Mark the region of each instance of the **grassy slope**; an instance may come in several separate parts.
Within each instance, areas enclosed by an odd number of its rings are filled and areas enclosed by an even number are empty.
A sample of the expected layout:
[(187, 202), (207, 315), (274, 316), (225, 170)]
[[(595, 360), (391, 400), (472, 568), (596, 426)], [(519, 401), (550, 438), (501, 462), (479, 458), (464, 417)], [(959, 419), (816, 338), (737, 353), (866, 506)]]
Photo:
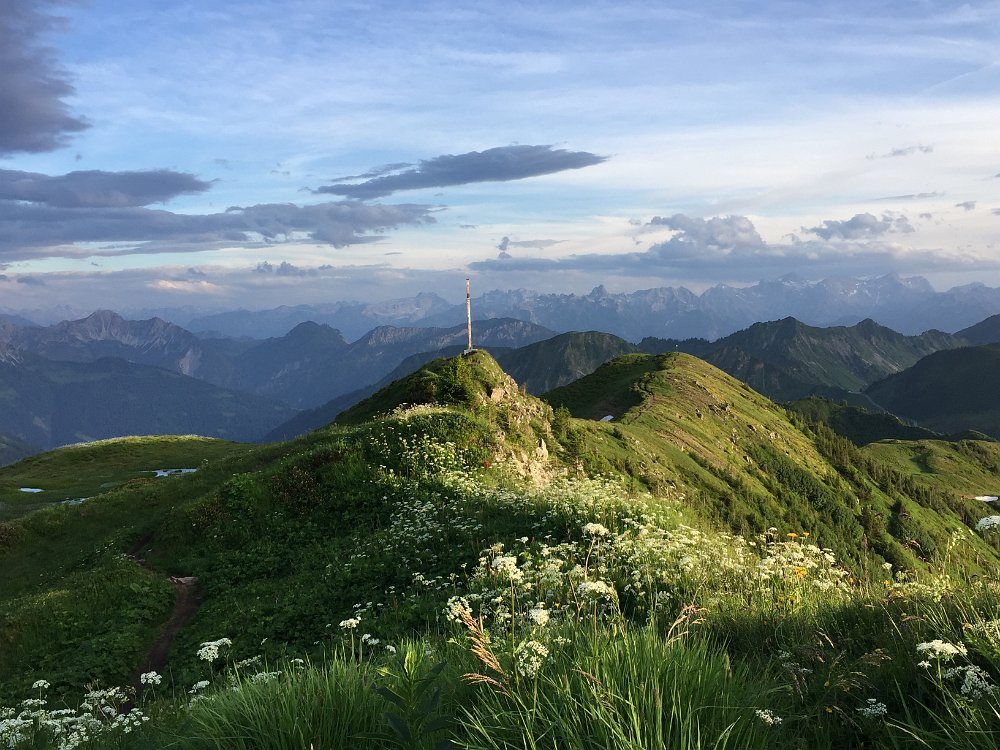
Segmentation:
[[(0, 520), (5, 520), (35, 509), (68, 500), (97, 496), (126, 483), (152, 479), (154, 470), (174, 468), (200, 468), (203, 464), (246, 450), (245, 445), (197, 436), (161, 436), (157, 437), (128, 437), (68, 446), (24, 459), (0, 472)], [(42, 489), (43, 493), (23, 493), (20, 488)]]
[[(121, 486), (81, 506), (63, 506), (0, 525), (0, 694), (44, 676), (67, 693), (86, 676), (124, 683), (171, 607), (165, 574), (198, 576), (204, 603), (171, 652), (172, 671), (182, 685), (204, 674), (193, 655), (200, 642), (230, 635), (238, 654), (314, 651), (359, 604), (366, 622), (389, 638), (421, 631), (439, 620), (441, 594), (455, 588), (485, 549), (499, 540), (512, 550), (523, 533), (541, 539), (577, 538), (588, 507), (511, 500), (510, 493), (488, 494), (489, 487), (509, 487), (513, 476), (540, 476), (579, 466), (593, 473), (628, 474), (634, 489), (652, 488), (656, 506), (669, 503), (705, 527), (808, 533), (859, 569), (889, 558), (899, 566), (920, 567), (962, 522), (960, 500), (933, 510), (894, 495), (862, 471), (850, 477), (816, 446), (818, 439), (761, 396), (712, 367), (687, 355), (627, 355), (550, 398), (583, 414), (618, 414), (619, 423), (567, 420), (519, 390), (487, 354), (438, 361), (358, 406), (339, 424), (279, 446), (237, 448), (187, 476)], [(971, 573), (998, 564), (992, 548), (975, 541), (968, 556), (959, 560)], [(439, 467), (458, 468), (476, 490), (472, 495), (434, 478)], [(139, 541), (154, 575), (120, 556)], [(399, 405), (430, 400), (436, 404), (372, 420)], [(95, 463), (119, 461), (108, 444), (96, 448)], [(641, 507), (632, 500), (614, 512), (628, 515)], [(918, 551), (899, 542), (918, 536), (923, 544)], [(548, 444), (550, 456), (533, 452), (540, 439)], [(96, 479), (104, 470), (95, 465), (87, 471)], [(51, 471), (78, 470), (56, 462)], [(429, 583), (413, 584), (415, 570)], [(429, 535), (432, 519), (442, 536)], [(834, 448), (849, 450), (828, 436)]]
[(823, 545), (834, 548), (839, 558), (861, 565), (869, 548), (896, 565), (910, 567), (945, 551), (952, 530), (966, 527), (985, 513), (982, 506), (948, 493), (928, 493), (918, 496), (903, 475), (887, 474), (864, 464), (863, 456), (848, 442), (818, 428), (811, 428), (745, 385), (704, 362), (683, 354), (622, 356), (575, 383), (545, 395), (550, 404), (589, 419), (612, 413), (617, 423), (576, 422), (575, 453), (590, 472), (622, 472), (658, 493), (677, 492), (709, 523), (743, 533), (759, 532), (771, 526), (790, 532), (808, 531)]
[(938, 488), (942, 491), (959, 496), (1000, 495), (1000, 442), (964, 440), (955, 442), (939, 440), (922, 440), (916, 441), (886, 440), (866, 445), (865, 452), (880, 462), (892, 467), (918, 481)]
[(811, 421), (825, 423), (836, 432), (858, 445), (863, 445), (882, 440), (930, 440), (942, 438), (939, 434), (927, 429), (907, 424), (890, 414), (883, 412), (874, 412), (864, 408), (848, 405), (817, 397), (797, 400), (785, 406)]

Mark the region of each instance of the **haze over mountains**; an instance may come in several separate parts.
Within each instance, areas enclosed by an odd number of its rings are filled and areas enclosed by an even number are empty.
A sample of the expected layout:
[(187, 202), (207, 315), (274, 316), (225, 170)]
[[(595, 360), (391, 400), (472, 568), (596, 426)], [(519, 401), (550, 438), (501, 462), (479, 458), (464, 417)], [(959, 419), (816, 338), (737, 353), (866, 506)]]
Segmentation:
[[(819, 395), (897, 414), (944, 433), (973, 429), (999, 436), (1000, 397), (975, 386), (983, 360), (996, 356), (990, 348), (976, 354), (968, 346), (1000, 341), (1000, 315), (987, 316), (1000, 302), (998, 291), (975, 285), (937, 294), (923, 280), (892, 277), (812, 284), (788, 278), (743, 290), (719, 286), (699, 296), (675, 288), (613, 295), (600, 288), (586, 296), (491, 292), (478, 300), (474, 308), (480, 317), (502, 310), (513, 317), (475, 320), (474, 343), (488, 350), (527, 391), (538, 395), (572, 382), (620, 354), (683, 352), (702, 358), (774, 400), (784, 402)], [(283, 439), (329, 423), (343, 410), (436, 357), (459, 354), (467, 345), (464, 323), (435, 327), (465, 313), (464, 306), (452, 306), (430, 293), (380, 306), (333, 305), (317, 315), (358, 328), (368, 319), (393, 320), (354, 338), (324, 322), (297, 319), (317, 310), (308, 306), (195, 318), (214, 332), (199, 334), (163, 319), (129, 320), (114, 312), (99, 311), (80, 319), (40, 327), (12, 314), (0, 317), (0, 378), (8, 405), (0, 419), (0, 435), (10, 442), (6, 458), (67, 443), (124, 434), (196, 433), (241, 440)], [(866, 310), (890, 318), (924, 319), (955, 333), (932, 330), (907, 335), (868, 318), (850, 324), (821, 327), (790, 316), (751, 324), (719, 338), (638, 336), (652, 330), (724, 330), (743, 317), (792, 308), (812, 318), (850, 319)], [(965, 399), (985, 398), (956, 416), (937, 394), (947, 393), (949, 372), (961, 372)], [(252, 338), (242, 333), (294, 326), (276, 336)], [(951, 366), (914, 367), (936, 352)], [(954, 331), (975, 314), (972, 324)], [(878, 384), (893, 375), (904, 379)], [(614, 331), (631, 331), (629, 340)], [(241, 336), (223, 335), (227, 327)]]
[[(488, 292), (473, 298), (473, 316), (478, 319), (513, 318), (535, 323), (554, 331), (602, 330), (636, 342), (645, 337), (717, 339), (757, 322), (792, 317), (813, 326), (851, 325), (867, 318), (910, 336), (933, 328), (953, 333), (1000, 312), (1000, 289), (974, 283), (938, 292), (922, 276), (903, 277), (893, 274), (874, 278), (832, 277), (817, 282), (804, 281), (792, 275), (746, 287), (718, 285), (697, 294), (683, 287), (665, 287), (615, 294), (599, 286), (586, 295), (541, 293), (523, 289)], [(465, 323), (465, 303), (453, 304), (431, 291), (409, 298), (376, 303), (334, 302), (329, 304), (284, 306), (272, 309), (210, 312), (189, 308), (122, 310), (122, 316), (133, 319), (164, 318), (194, 333), (215, 332), (225, 336), (262, 338), (282, 336), (300, 323), (307, 321), (330, 325), (351, 342), (378, 326), (451, 327)], [(86, 316), (90, 311), (0, 310), (0, 319), (17, 315), (23, 325), (26, 318), (49, 323)]]

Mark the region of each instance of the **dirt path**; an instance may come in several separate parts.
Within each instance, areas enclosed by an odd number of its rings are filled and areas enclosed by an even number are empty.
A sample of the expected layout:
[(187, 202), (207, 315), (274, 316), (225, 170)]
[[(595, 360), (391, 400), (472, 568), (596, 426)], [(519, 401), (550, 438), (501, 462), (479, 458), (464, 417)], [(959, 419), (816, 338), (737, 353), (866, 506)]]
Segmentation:
[[(135, 699), (129, 703), (137, 703), (141, 698), (145, 687), (140, 680), (141, 674), (153, 671), (164, 674), (167, 663), (167, 655), (174, 638), (181, 629), (187, 625), (199, 608), (201, 601), (201, 593), (197, 577), (179, 577), (171, 576), (169, 580), (175, 589), (175, 602), (169, 618), (161, 627), (159, 635), (148, 651), (143, 662), (134, 674), (133, 683), (135, 690)], [(139, 540), (128, 550), (127, 555), (146, 571), (155, 572), (145, 562), (145, 552), (153, 537), (152, 532)]]

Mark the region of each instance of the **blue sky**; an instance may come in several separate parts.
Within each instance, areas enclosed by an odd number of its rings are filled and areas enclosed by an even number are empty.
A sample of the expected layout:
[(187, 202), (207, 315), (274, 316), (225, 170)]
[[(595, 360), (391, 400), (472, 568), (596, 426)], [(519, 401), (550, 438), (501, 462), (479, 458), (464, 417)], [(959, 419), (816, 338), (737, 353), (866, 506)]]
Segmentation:
[(432, 290), (457, 301), (468, 273), (479, 290), (526, 287), (544, 291), (581, 292), (601, 283), (613, 290), (683, 285), (698, 290), (718, 283), (745, 284), (794, 272), (806, 278), (890, 273), (926, 275), (939, 288), (976, 280), (1000, 286), (1000, 3), (877, 2), (530, 2), (198, 2), (10, 0), (0, 27), (0, 98), (13, 104), (0, 115), (0, 308), (262, 307), (343, 299), (389, 299)]

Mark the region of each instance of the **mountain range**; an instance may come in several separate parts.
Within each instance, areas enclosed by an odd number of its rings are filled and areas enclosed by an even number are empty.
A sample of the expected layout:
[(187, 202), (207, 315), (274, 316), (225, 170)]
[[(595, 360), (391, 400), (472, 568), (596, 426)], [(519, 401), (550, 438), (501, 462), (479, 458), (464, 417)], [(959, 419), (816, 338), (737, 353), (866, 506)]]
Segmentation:
[[(849, 326), (867, 318), (905, 334), (914, 335), (932, 328), (952, 333), (1000, 312), (1000, 290), (975, 283), (938, 292), (923, 277), (828, 278), (820, 281), (806, 281), (791, 275), (745, 287), (718, 285), (696, 293), (684, 287), (662, 287), (623, 293), (612, 292), (600, 286), (585, 294), (542, 293), (524, 289), (490, 291), (472, 298), (472, 311), (475, 319), (510, 318), (531, 322), (557, 332), (601, 330), (637, 343), (644, 337), (717, 339), (761, 321), (793, 317), (812, 326)], [(273, 309), (224, 311), (209, 314), (187, 309), (131, 310), (126, 316), (135, 318), (162, 317), (197, 333), (208, 332), (231, 337), (280, 337), (302, 322), (323, 323), (340, 331), (351, 341), (380, 326), (451, 327), (465, 323), (465, 303), (453, 304), (432, 291), (408, 298), (376, 303), (339, 302), (326, 304), (285, 306)], [(49, 312), (37, 311), (37, 316), (52, 319)]]
[[(324, 323), (301, 322), (285, 335), (262, 339), (199, 335), (159, 318), (132, 322), (111, 311), (98, 311), (82, 319), (45, 326), (25, 325), (11, 319), (0, 320), (0, 375), (10, 407), (0, 416), (0, 436), (39, 448), (121, 434), (197, 433), (234, 439), (284, 440), (333, 421), (344, 410), (439, 356), (455, 356), (467, 346), (465, 327), (380, 326), (349, 343), (340, 331)], [(975, 352), (968, 345), (1000, 341), (1000, 316), (992, 316), (953, 334), (935, 330), (907, 336), (868, 319), (850, 326), (817, 327), (792, 318), (757, 323), (716, 340), (645, 337), (638, 345), (611, 333), (599, 331), (558, 333), (534, 323), (511, 318), (474, 321), (474, 343), (488, 350), (528, 393), (541, 394), (584, 376), (616, 356), (633, 353), (683, 352), (702, 358), (774, 400), (786, 402), (816, 395), (899, 415), (938, 432), (959, 433), (969, 429), (1000, 436), (1000, 394), (988, 393), (976, 380), (995, 354), (990, 348)], [(958, 371), (969, 374), (957, 387), (978, 406), (958, 410), (958, 398), (937, 397), (950, 392), (946, 380)]]

